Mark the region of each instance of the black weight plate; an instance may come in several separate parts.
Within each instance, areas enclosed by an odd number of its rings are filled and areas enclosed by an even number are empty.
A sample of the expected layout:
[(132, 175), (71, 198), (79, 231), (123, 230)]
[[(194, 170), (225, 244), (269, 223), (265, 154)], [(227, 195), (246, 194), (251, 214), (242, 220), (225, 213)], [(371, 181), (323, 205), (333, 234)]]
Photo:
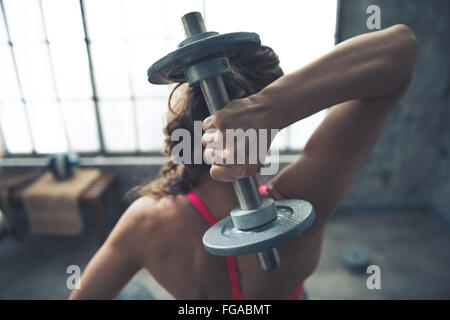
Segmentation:
[(195, 63), (212, 57), (225, 56), (232, 62), (243, 58), (251, 54), (261, 46), (259, 37), (256, 33), (242, 32), (237, 32), (213, 36), (192, 42), (170, 53), (153, 64), (147, 71), (148, 81), (154, 84), (166, 84), (176, 82), (181, 82), (185, 81), (184, 70)]
[(239, 230), (235, 228), (230, 217), (225, 218), (209, 228), (203, 237), (203, 243), (207, 251), (213, 254), (223, 256), (232, 256), (241, 255), (259, 252), (275, 247), (281, 243), (292, 238), (306, 230), (312, 223), (315, 217), (315, 213), (311, 204), (308, 201), (288, 199), (275, 202), (277, 209), (277, 218), (272, 222), (261, 227), (245, 231)]

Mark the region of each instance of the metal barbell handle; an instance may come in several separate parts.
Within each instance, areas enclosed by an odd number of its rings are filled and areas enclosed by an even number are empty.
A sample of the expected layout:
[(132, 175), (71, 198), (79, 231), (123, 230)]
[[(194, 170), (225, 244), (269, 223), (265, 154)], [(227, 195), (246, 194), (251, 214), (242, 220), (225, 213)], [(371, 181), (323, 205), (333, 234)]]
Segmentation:
[[(210, 113), (212, 114), (221, 109), (230, 101), (222, 76), (218, 75), (200, 81), (200, 86), (208, 107)], [(247, 210), (256, 208), (261, 204), (262, 200), (257, 188), (256, 183), (253, 177), (247, 177), (233, 182), (233, 186), (240, 205), (240, 209)], [(206, 30), (201, 13), (197, 12), (192, 12), (185, 15), (181, 18), (187, 38), (198, 33), (206, 32)], [(279, 255), (277, 249), (273, 248), (257, 254), (262, 268), (266, 271), (272, 270), (280, 266), (280, 261)]]

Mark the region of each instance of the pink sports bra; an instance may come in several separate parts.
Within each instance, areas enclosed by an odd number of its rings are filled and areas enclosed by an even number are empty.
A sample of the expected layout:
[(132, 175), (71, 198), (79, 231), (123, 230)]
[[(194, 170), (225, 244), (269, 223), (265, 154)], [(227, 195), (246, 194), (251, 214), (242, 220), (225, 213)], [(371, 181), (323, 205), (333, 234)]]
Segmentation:
[[(229, 278), (231, 285), (231, 300), (244, 300), (244, 298), (241, 291), (239, 278), (240, 278), (236, 260), (236, 257), (232, 256), (226, 257), (229, 276)], [(218, 222), (216, 219), (195, 193), (196, 192), (192, 191), (187, 194), (188, 198), (193, 205), (197, 210), (205, 219), (211, 226)], [(298, 288), (292, 295), (288, 297), (288, 300), (297, 300), (301, 299), (303, 288), (303, 282)], [(262, 194), (267, 190), (267, 186), (262, 184), (259, 188), (259, 192)]]

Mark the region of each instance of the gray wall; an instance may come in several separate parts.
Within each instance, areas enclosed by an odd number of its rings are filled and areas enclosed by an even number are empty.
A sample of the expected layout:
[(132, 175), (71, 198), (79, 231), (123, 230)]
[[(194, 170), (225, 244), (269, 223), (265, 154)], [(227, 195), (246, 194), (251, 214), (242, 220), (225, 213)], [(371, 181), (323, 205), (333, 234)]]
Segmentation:
[(398, 106), (393, 112), (381, 137), (372, 154), (360, 173), (343, 205), (371, 205), (390, 207), (419, 207), (428, 206), (450, 222), (450, 157), (449, 153), (450, 139), (450, 120), (449, 59), (450, 1), (444, 0), (422, 1), (418, 0), (362, 1), (342, 0), (341, 5), (340, 18), (337, 32), (338, 42), (368, 31), (366, 24), (366, 9), (369, 5), (376, 4), (381, 8), (381, 27), (385, 28), (398, 23), (407, 24), (414, 32), (420, 43), (420, 50), (414, 80), (409, 90)]

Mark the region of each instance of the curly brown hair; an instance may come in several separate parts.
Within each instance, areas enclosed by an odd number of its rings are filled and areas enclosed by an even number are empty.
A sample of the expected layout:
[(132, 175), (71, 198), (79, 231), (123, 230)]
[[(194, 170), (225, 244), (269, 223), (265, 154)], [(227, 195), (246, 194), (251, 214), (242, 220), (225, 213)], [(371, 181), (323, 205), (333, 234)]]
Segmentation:
[[(191, 150), (194, 150), (194, 121), (202, 121), (210, 115), (200, 87), (190, 87), (185, 83), (180, 83), (171, 91), (168, 101), (167, 125), (164, 129), (165, 139), (164, 153), (169, 156), (168, 161), (161, 167), (158, 177), (152, 181), (136, 187), (131, 190), (142, 196), (148, 196), (155, 199), (159, 199), (166, 196), (174, 196), (190, 192), (199, 182), (202, 175), (209, 172), (210, 167), (207, 163), (194, 164), (194, 153), (192, 152), (190, 163), (177, 164), (170, 157), (172, 149), (178, 142), (171, 139), (172, 133), (177, 129), (185, 129), (189, 131), (191, 137)], [(256, 93), (283, 75), (283, 72), (279, 65), (279, 59), (276, 53), (269, 47), (261, 45), (261, 48), (244, 61), (232, 64), (232, 72), (224, 76), (224, 81), (231, 99), (243, 98)]]

